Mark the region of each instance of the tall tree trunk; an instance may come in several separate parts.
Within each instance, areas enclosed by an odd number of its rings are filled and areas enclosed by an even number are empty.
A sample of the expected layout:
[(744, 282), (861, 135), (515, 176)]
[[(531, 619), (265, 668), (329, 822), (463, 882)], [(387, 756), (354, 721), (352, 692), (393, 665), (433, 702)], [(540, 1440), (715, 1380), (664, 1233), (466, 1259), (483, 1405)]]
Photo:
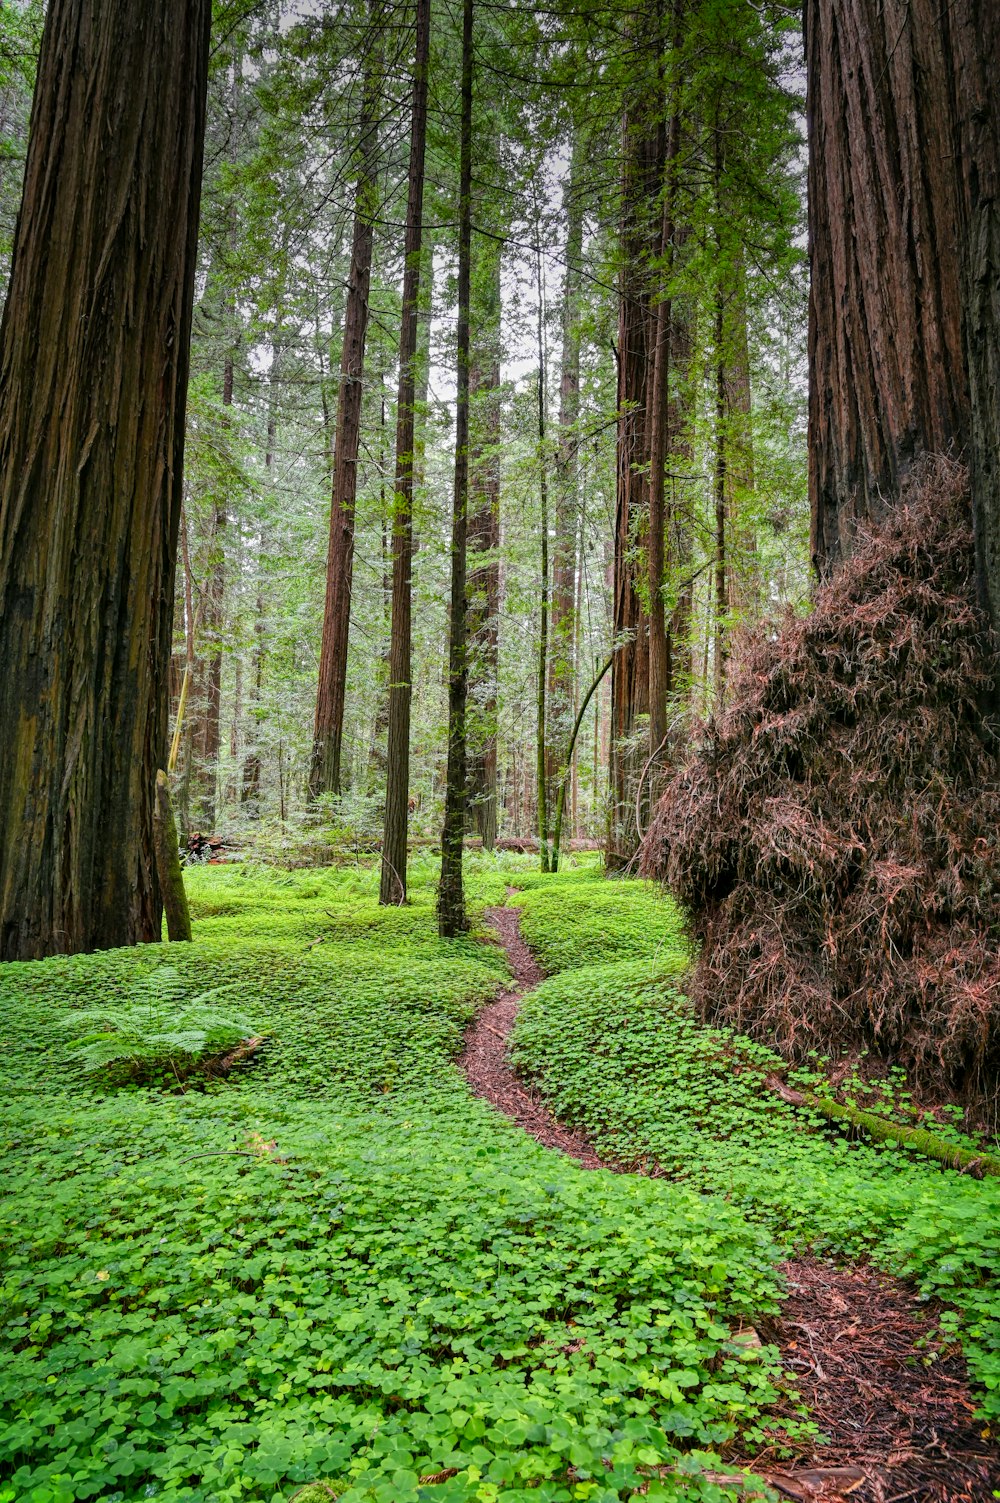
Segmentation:
[(650, 308), (648, 261), (652, 245), (649, 207), (663, 179), (656, 130), (651, 130), (644, 99), (635, 98), (624, 121), (623, 172), (621, 207), (622, 270), (619, 308), (617, 465), (613, 578), (613, 634), (620, 648), (613, 657), (611, 694), (609, 822), (606, 863), (611, 870), (627, 866), (637, 847), (634, 813), (636, 783), (645, 759), (635, 741), (636, 719), (648, 711), (649, 668), (648, 617), (642, 607), (636, 561), (636, 544), (648, 506), (647, 467), (649, 451), (647, 404), (650, 372)]
[(415, 378), (421, 262), (430, 28), (430, 0), (416, 0), (416, 46), (414, 67), (404, 273), (397, 414), (396, 469), (393, 514), (393, 582), (387, 759), (387, 782), (380, 889), (381, 904), (405, 902), (406, 889), (411, 683), (411, 581), (413, 546), (412, 517), (415, 409)]
[(546, 873), (549, 869), (548, 814), (546, 797), (547, 761), (546, 711), (549, 613), (549, 570), (548, 545), (549, 515), (548, 499), (547, 412), (544, 285), (539, 221), (536, 203), (536, 262), (538, 306), (537, 329), (538, 363), (538, 445), (540, 512), (540, 552), (539, 653), (536, 686), (536, 742), (537, 826), (539, 841), (541, 870)]
[[(807, 0), (805, 12), (808, 83), (810, 258), (810, 480), (813, 560), (822, 577), (850, 553), (858, 524), (881, 516), (913, 461), (923, 453), (966, 447), (969, 428), (969, 399), (962, 345), (962, 281), (960, 275), (960, 198), (951, 94), (950, 28), (976, 8), (985, 27), (991, 4), (962, 0), (943, 7), (938, 0)], [(990, 67), (995, 112), (995, 52)]]
[[(359, 129), (360, 166), (355, 193), (355, 216), (342, 349), (327, 568), (326, 594), (309, 784), (310, 796), (341, 792), (341, 762), (353, 569), (357, 473), (373, 237), (373, 217), (376, 211), (379, 83), (374, 60), (367, 60)], [(381, 0), (371, 0), (371, 28), (377, 27)]]
[(995, 0), (963, 0), (951, 7), (940, 7), (941, 24), (949, 28), (957, 141), (954, 159), (958, 165), (963, 223), (962, 289), (963, 299), (963, 339), (971, 408), (969, 448), (980, 594), (996, 628), (1000, 628), (1000, 87), (997, 68), (1000, 55), (1000, 9)]
[[(476, 302), (478, 340), (474, 342), (470, 356), (470, 397), (469, 546), (472, 561), (469, 578), (469, 689), (473, 712), (469, 729), (469, 789), (475, 821), (485, 849), (494, 849), (497, 832), (497, 707), (499, 648), (500, 564), (500, 461), (501, 423), (500, 389), (501, 243), (491, 238), (481, 241), (477, 278), (479, 296)], [(485, 562), (477, 562), (477, 555), (485, 555)]]
[(580, 299), (584, 217), (583, 183), (586, 141), (579, 131), (574, 139), (564, 201), (566, 217), (565, 270), (561, 311), (561, 338), (559, 432), (556, 456), (549, 675), (550, 692), (548, 781), (552, 783), (561, 766), (561, 751), (572, 727), (574, 695), (575, 583), (577, 521), (579, 509), (577, 451), (579, 439), (577, 428), (580, 405)]
[(457, 320), (456, 419), (448, 690), (448, 754), (441, 873), (438, 897), (439, 933), (451, 938), (468, 928), (463, 891), (463, 858), (466, 794), (466, 707), (468, 680), (466, 645), (466, 596), (469, 442), (469, 383), (471, 268), (473, 49), (473, 0), (463, 0), (463, 16)]
[(210, 16), (209, 0), (185, 0), (152, 9), (142, 0), (50, 0), (43, 37), (9, 294), (0, 327), (0, 912), (0, 959), (24, 959), (160, 939), (161, 904), (153, 852), (154, 777), (165, 756), (176, 543), (181, 503), (185, 405), (204, 131)]
[[(250, 818), (257, 818), (260, 813), (263, 765), (260, 750), (260, 730), (267, 640), (266, 598), (265, 594), (268, 535), (263, 522), (259, 537), (250, 705), (253, 728), (252, 741), (243, 763), (240, 800)], [(268, 416), (264, 464), (268, 482), (272, 484), (277, 438), (278, 382), (280, 378), (281, 344), (274, 342), (268, 377)]]
[(667, 528), (665, 473), (670, 443), (670, 416), (669, 381), (672, 347), (672, 312), (671, 281), (673, 269), (675, 178), (680, 139), (680, 114), (674, 107), (666, 131), (661, 234), (658, 248), (659, 286), (653, 319), (654, 341), (649, 420), (649, 505), (647, 548), (649, 611), (649, 756), (651, 763), (661, 756), (667, 737), (667, 704), (672, 685), (671, 644), (664, 599)]
[[(219, 757), (221, 738), (221, 702), (225, 593), (225, 540), (228, 518), (225, 500), (217, 497), (213, 505), (209, 532), (208, 575), (204, 589), (201, 615), (204, 656), (201, 674), (199, 716), (192, 725), (194, 754), (196, 761), (197, 808), (195, 816), (202, 830), (211, 831), (215, 826)], [(234, 369), (232, 353), (228, 351), (224, 359), (222, 399), (223, 408), (227, 413), (233, 403)]]
[(727, 606), (730, 611), (755, 614), (760, 608), (760, 585), (755, 530), (745, 514), (755, 483), (752, 419), (752, 402), (747, 315), (745, 268), (738, 256), (734, 264), (723, 268), (722, 369), (727, 460), (725, 509), (729, 546), (729, 568), (727, 574)]

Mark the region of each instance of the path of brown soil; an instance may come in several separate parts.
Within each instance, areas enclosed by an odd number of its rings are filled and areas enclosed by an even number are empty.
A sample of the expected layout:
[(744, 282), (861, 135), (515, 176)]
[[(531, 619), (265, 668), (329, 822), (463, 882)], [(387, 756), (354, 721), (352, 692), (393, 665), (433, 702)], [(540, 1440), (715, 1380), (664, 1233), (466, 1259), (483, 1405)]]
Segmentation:
[[(867, 1267), (840, 1269), (817, 1260), (801, 1259), (784, 1266), (789, 1290), (779, 1319), (761, 1328), (762, 1338), (777, 1344), (806, 1404), (830, 1443), (810, 1452), (800, 1451), (794, 1463), (763, 1453), (750, 1462), (734, 1461), (731, 1466), (752, 1465), (783, 1497), (809, 1503), (989, 1503), (1000, 1488), (1000, 1460), (988, 1431), (973, 1418), (974, 1406), (960, 1355), (932, 1335), (934, 1322), (909, 1286)], [(518, 1082), (507, 1059), (506, 1043), (521, 997), (543, 977), (520, 935), (520, 912), (507, 907), (487, 910), (486, 918), (499, 935), (514, 974), (515, 986), (482, 1009), (468, 1032), (460, 1063), (473, 1089), (546, 1146), (561, 1150), (585, 1168), (622, 1169), (600, 1158), (586, 1139), (559, 1124), (535, 1095)]]

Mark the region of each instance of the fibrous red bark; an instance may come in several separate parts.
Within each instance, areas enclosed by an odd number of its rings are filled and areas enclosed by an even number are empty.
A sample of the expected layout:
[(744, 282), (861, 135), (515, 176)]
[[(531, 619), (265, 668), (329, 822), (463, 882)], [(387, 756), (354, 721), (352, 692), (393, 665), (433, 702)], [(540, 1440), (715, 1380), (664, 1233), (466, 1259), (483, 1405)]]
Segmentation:
[(51, 0), (43, 37), (10, 290), (0, 329), (0, 810), (0, 958), (24, 958), (159, 939), (161, 907), (153, 855), (155, 773), (165, 758), (175, 555), (180, 511), (186, 386), (199, 204), (211, 8), (208, 0), (184, 0), (156, 8), (138, 0)]

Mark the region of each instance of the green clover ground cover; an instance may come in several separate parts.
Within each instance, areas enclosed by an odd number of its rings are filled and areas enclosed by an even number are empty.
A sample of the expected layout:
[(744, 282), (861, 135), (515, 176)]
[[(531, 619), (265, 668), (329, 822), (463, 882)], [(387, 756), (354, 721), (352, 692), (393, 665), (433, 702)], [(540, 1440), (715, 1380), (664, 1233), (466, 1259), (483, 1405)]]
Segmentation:
[(768, 1051), (737, 1035), (704, 1028), (693, 1019), (676, 980), (684, 961), (680, 921), (674, 906), (640, 884), (602, 883), (603, 894), (591, 904), (585, 898), (589, 882), (559, 878), (525, 882), (523, 930), (547, 971), (560, 971), (524, 1000), (516, 1026), (513, 1051), (515, 1066), (563, 1121), (582, 1129), (610, 1160), (638, 1168), (652, 1166), (734, 1207), (772, 1236), (785, 1252), (812, 1250), (835, 1257), (869, 1257), (912, 1278), (927, 1296), (937, 1296), (950, 1306), (946, 1321), (961, 1337), (987, 1416), (1000, 1419), (1000, 1180), (976, 1181), (931, 1165), (899, 1147), (850, 1142), (820, 1119), (789, 1106), (762, 1087), (763, 1076), (777, 1061)]
[[(473, 938), (444, 943), (436, 937), (431, 866), (418, 867), (410, 908), (379, 910), (372, 869), (284, 874), (223, 867), (190, 875), (197, 941), (0, 967), (4, 1187), (0, 1219), (0, 1503), (70, 1503), (76, 1499), (282, 1500), (319, 1478), (348, 1503), (589, 1503), (612, 1503), (647, 1485), (650, 1500), (728, 1497), (702, 1474), (704, 1458), (734, 1443), (748, 1450), (774, 1422), (795, 1423), (774, 1351), (753, 1352), (731, 1337), (778, 1298), (769, 1231), (699, 1185), (587, 1172), (538, 1145), (471, 1096), (454, 1062), (467, 1020), (507, 973), (502, 955)], [(228, 1004), (272, 1036), (249, 1068), (201, 1087), (102, 1086), (67, 1045), (71, 1012), (127, 1003), (168, 962), (182, 1001), (224, 986)], [(535, 936), (548, 970), (599, 954), (656, 956), (667, 971), (683, 959), (670, 910), (638, 889), (610, 891), (587, 871), (556, 879), (579, 950), (561, 954)], [(524, 884), (527, 904), (547, 891), (516, 864), (481, 862), (472, 884), (477, 902), (501, 902), (509, 880)]]

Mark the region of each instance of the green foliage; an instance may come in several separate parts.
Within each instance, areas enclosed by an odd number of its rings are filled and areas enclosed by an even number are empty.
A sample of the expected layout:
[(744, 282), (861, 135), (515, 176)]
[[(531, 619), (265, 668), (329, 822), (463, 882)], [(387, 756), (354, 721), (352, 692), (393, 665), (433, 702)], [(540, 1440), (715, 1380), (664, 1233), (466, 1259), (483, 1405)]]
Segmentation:
[(604, 961), (648, 958), (659, 973), (683, 971), (691, 958), (682, 934), (682, 919), (676, 906), (651, 883), (605, 879), (595, 857), (590, 857), (580, 871), (569, 870), (550, 877), (536, 872), (513, 874), (509, 882), (523, 894), (518, 900), (522, 913), (522, 934), (546, 974)]
[[(610, 1160), (639, 1168), (652, 1166), (712, 1197), (721, 1195), (751, 1221), (767, 1230), (788, 1253), (809, 1249), (834, 1257), (868, 1257), (915, 1280), (925, 1297), (939, 1297), (952, 1307), (946, 1324), (961, 1337), (973, 1375), (985, 1392), (984, 1413), (1000, 1417), (1000, 1183), (977, 1182), (927, 1164), (898, 1145), (851, 1142), (822, 1118), (789, 1106), (763, 1086), (765, 1072), (779, 1062), (768, 1050), (732, 1033), (698, 1025), (674, 980), (684, 955), (678, 943), (660, 945), (650, 933), (649, 960), (581, 967), (549, 980), (524, 1001), (515, 1032), (514, 1055), (517, 1066), (561, 1119), (584, 1130)], [(536, 887), (531, 922), (537, 934), (554, 925), (565, 901), (554, 885)], [(816, 1079), (815, 1072), (802, 1071), (790, 1078), (807, 1089)]]
[(227, 991), (226, 987), (186, 998), (182, 981), (175, 966), (162, 966), (138, 981), (125, 998), (75, 1012), (61, 1020), (64, 1028), (72, 1034), (67, 1053), (90, 1073), (110, 1070), (133, 1079), (147, 1078), (168, 1068), (178, 1075), (203, 1057), (235, 1046), (258, 1031), (245, 1019), (220, 1012), (215, 1004)]
[[(435, 934), (432, 863), (415, 862), (408, 908), (379, 910), (373, 867), (290, 873), (235, 867), (188, 872), (196, 939), (174, 958), (177, 992), (190, 999), (224, 985), (277, 1036), (258, 1065), (196, 1089), (109, 1091), (61, 1048), (66, 1022), (161, 975), (158, 946), (0, 968), (5, 1193), (0, 1234), (0, 1500), (66, 1503), (79, 1499), (278, 1500), (321, 1480), (348, 1503), (572, 1503), (610, 1503), (648, 1485), (651, 1500), (720, 1499), (726, 1494), (701, 1476), (704, 1461), (738, 1434), (745, 1450), (781, 1432), (794, 1408), (772, 1348), (751, 1361), (731, 1333), (779, 1298), (771, 1238), (736, 1208), (684, 1184), (586, 1171), (538, 1145), (471, 1095), (453, 1062), (472, 1011), (507, 976), (502, 954), (473, 936), (446, 943)], [(499, 902), (517, 866), (509, 859), (473, 863), (473, 900)], [(601, 890), (585, 873), (575, 879), (599, 901)]]

